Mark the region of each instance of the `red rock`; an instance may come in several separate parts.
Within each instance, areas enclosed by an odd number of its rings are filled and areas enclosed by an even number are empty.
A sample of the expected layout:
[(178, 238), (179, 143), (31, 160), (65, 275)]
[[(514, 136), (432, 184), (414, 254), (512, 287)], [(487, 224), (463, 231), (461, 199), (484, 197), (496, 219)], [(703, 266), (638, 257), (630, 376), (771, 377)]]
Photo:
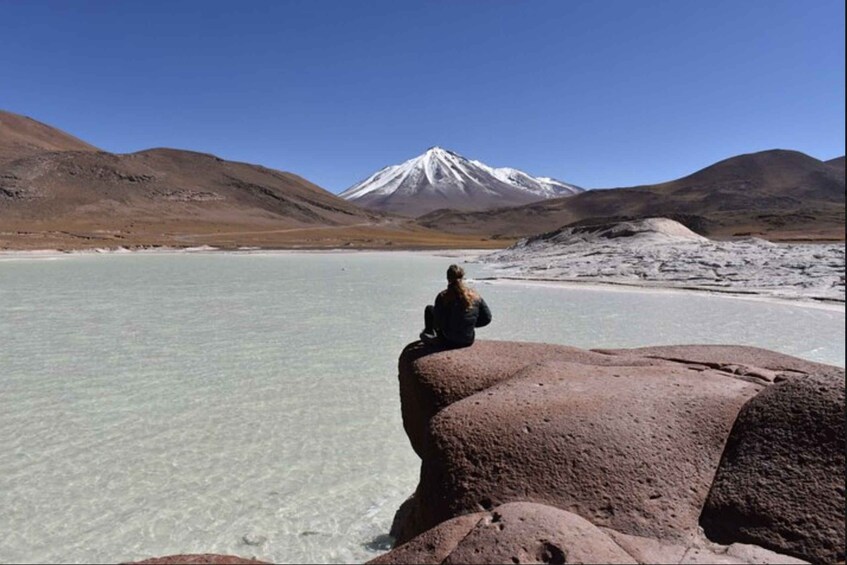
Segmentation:
[(512, 377), (527, 366), (548, 360), (560, 358), (573, 362), (594, 365), (611, 365), (625, 363), (632, 365), (655, 365), (663, 362), (644, 358), (635, 358), (629, 361), (568, 346), (519, 342), (485, 341), (478, 340), (471, 347), (445, 350), (415, 342), (407, 346), (400, 356), (399, 365), (400, 396), (404, 427), (412, 445), (418, 455), (422, 455), (424, 442), (429, 421), (439, 410), (455, 402)]
[(745, 563), (770, 564), (775, 564), (784, 565), (809, 563), (806, 561), (802, 560), (768, 550), (759, 546), (747, 544), (735, 543), (727, 547), (726, 555), (734, 557)]
[[(560, 561), (564, 551), (539, 551), (537, 531), (568, 522), (561, 515), (578, 517), (601, 529), (606, 537), (586, 536), (594, 542), (561, 544), (555, 547), (605, 547), (607, 541), (637, 562), (798, 563), (781, 547), (758, 537), (756, 542), (780, 552), (738, 542), (751, 541), (752, 537), (728, 536), (720, 546), (702, 537), (698, 522), (720, 463), (722, 473), (728, 460), (723, 449), (741, 407), (797, 380), (812, 384), (820, 373), (841, 386), (841, 412), (843, 416), (843, 370), (756, 348), (727, 346), (669, 346), (622, 350), (584, 350), (554, 345), (479, 341), (470, 348), (440, 351), (414, 344), (406, 348), (400, 360), (400, 384), (404, 426), (413, 446), (422, 459), (421, 479), (415, 494), (399, 510), (392, 531), (402, 545), (380, 559), (381, 563), (417, 562)], [(844, 429), (842, 420), (836, 448), (817, 437), (819, 470), (800, 460), (788, 474), (758, 472), (755, 481), (768, 482), (775, 493), (786, 488), (779, 477), (811, 469), (810, 482), (834, 491), (843, 529), (844, 489)], [(506, 538), (491, 528), (495, 511), (513, 507), (525, 512)], [(814, 513), (833, 505), (822, 491), (802, 487), (794, 494), (812, 498), (807, 507)], [(744, 477), (728, 497), (733, 501), (756, 500), (756, 485)], [(546, 509), (543, 518), (528, 520), (523, 504)], [(830, 540), (829, 521), (817, 521)]]
[(501, 505), (491, 513), (491, 517), (481, 520), (477, 524), (442, 563), (446, 564), (480, 563), (602, 563), (611, 564), (637, 563), (634, 559), (597, 527), (579, 516), (550, 506), (522, 502)]
[(373, 565), (383, 565), (413, 563), (441, 563), (448, 556), (487, 513), (475, 513), (460, 516), (446, 521), (416, 537), (412, 540), (368, 562)]
[(655, 539), (625, 534), (606, 528), (600, 528), (606, 533), (621, 547), (640, 563), (681, 563), (689, 548), (685, 545), (668, 543), (663, 543)]
[(581, 517), (553, 507), (530, 503), (513, 503), (500, 506), (491, 512), (466, 515), (449, 520), (417, 537), (408, 543), (370, 562), (376, 564), (426, 563), (463, 564), (514, 563), (637, 563), (634, 559), (622, 549), (605, 533)]
[(815, 562), (827, 563), (845, 560), (845, 389), (844, 374), (795, 377), (767, 388), (743, 407), (734, 426), (700, 521), (708, 537), (724, 543), (739, 542), (752, 543)]
[(448, 520), (368, 563), (375, 565), (386, 565), (412, 563), (452, 564), (497, 563), (644, 563), (801, 564), (806, 562), (756, 546), (737, 544), (722, 546), (700, 539), (693, 545), (667, 544), (654, 539), (628, 535), (605, 528), (598, 528), (579, 516), (553, 507), (532, 503), (507, 503), (491, 511), (464, 515)]
[(686, 539), (697, 531), (699, 515), (737, 411), (760, 387), (710, 371), (694, 372), (679, 364), (648, 366), (603, 366), (551, 361), (531, 366), (513, 378), (446, 407), (430, 421), (431, 440), (424, 458), (416, 502), (400, 539), (408, 538), (456, 515), (490, 509), (510, 501), (533, 501), (571, 511), (599, 525), (627, 533), (664, 539)]
[(770, 372), (777, 373), (809, 374), (833, 371), (834, 367), (809, 361), (761, 348), (745, 346), (713, 345), (683, 345), (681, 346), (658, 346), (629, 349), (597, 349), (592, 351), (614, 355), (637, 356), (680, 362), (689, 365), (700, 365), (719, 370), (724, 369), (733, 374), (743, 375), (744, 371), (766, 373)]
[(423, 457), (420, 487), (398, 516), (393, 532), (401, 542), (454, 516), (483, 511), (505, 502), (526, 500), (551, 505), (579, 514), (599, 526), (666, 541), (685, 541), (696, 533), (699, 516), (733, 422), (741, 406), (766, 385), (795, 375), (839, 369), (756, 348), (728, 346), (670, 346), (620, 350), (587, 351), (565, 346), (524, 343), (478, 341), (470, 348), (441, 351), (413, 343), (400, 356), (400, 385), (404, 425), (415, 451)]
[(711, 543), (706, 540), (698, 540), (691, 546), (664, 543), (654, 539), (628, 535), (608, 529), (602, 528), (605, 533), (639, 563), (668, 563), (691, 564), (695, 563), (726, 564), (749, 564), (800, 565), (808, 562), (756, 546), (741, 544), (734, 544), (727, 546)]

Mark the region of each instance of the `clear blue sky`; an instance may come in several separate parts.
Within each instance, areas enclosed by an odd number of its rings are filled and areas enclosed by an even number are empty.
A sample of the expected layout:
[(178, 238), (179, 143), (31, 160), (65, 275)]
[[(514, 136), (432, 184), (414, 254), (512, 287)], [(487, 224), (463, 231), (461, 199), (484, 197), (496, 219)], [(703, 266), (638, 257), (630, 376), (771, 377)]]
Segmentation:
[(734, 154), (779, 147), (796, 149), (825, 160), (845, 153), (845, 6), (843, 0), (645, 1), (618, 0), (440, 1), (359, 0), (329, 1), (70, 1), (52, 2), (0, 0), (0, 108), (25, 114), (72, 133), (108, 151), (125, 152), (160, 146), (191, 149), (296, 172), (336, 193), (381, 167), (410, 158), (437, 144), (496, 166), (512, 166), (589, 187), (611, 187), (670, 180)]

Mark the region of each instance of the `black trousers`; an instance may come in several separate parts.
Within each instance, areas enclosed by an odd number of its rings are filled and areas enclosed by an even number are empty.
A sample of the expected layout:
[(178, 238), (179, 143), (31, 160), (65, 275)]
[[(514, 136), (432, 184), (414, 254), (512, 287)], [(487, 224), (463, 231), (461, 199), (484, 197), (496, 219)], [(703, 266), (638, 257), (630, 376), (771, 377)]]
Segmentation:
[(443, 340), (436, 330), (434, 320), (434, 306), (428, 305), (425, 309), (424, 315), (425, 327), (424, 331), (420, 333), (420, 338), (426, 345), (443, 345)]
[(434, 321), (434, 305), (426, 305), (424, 315), (425, 327), (424, 332), (431, 334), (435, 334)]
[(435, 329), (434, 310), (434, 305), (426, 305), (424, 313), (425, 328), (420, 336), (421, 340), (428, 345), (432, 345), (451, 348), (467, 347), (473, 343), (462, 344), (458, 344), (450, 342), (445, 338)]

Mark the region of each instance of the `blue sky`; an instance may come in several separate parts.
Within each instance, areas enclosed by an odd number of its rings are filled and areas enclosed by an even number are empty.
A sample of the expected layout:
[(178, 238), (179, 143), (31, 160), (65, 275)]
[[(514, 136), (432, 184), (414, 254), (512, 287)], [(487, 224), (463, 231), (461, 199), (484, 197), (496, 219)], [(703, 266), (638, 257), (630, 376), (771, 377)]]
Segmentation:
[(593, 188), (634, 185), (673, 179), (732, 155), (777, 147), (796, 149), (825, 160), (845, 153), (845, 8), (843, 0), (574, 1), (417, 1), (383, 0), (306, 1), (52, 2), (0, 0), (0, 107), (60, 127), (108, 151), (123, 152), (165, 146), (197, 150), (295, 172), (336, 193), (380, 168), (410, 158), (437, 144), (495, 166), (511, 166)]

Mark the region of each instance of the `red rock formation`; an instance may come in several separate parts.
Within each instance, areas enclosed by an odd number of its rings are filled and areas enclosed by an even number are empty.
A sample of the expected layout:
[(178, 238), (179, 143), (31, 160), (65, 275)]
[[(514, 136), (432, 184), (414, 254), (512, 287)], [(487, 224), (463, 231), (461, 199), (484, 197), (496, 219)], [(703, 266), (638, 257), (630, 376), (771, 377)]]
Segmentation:
[(397, 549), (371, 561), (372, 564), (413, 563), (637, 563), (634, 559), (605, 533), (581, 517), (559, 509), (539, 504), (520, 502), (501, 505), (493, 511), (460, 516), (446, 521)]
[(405, 430), (417, 454), (422, 456), (425, 431), (429, 421), (439, 410), (461, 399), (476, 393), (510, 377), (524, 367), (532, 363), (559, 356), (589, 353), (572, 347), (543, 344), (487, 341), (477, 341), (471, 348), (446, 350), (416, 342), (406, 347), (400, 356), (399, 365), (401, 406)]
[(368, 562), (369, 564), (378, 565), (396, 563), (442, 563), (476, 525), (488, 513), (475, 513), (460, 516), (444, 522), (416, 537), (411, 541)]
[[(532, 502), (574, 514), (609, 533), (637, 561), (677, 552), (687, 561), (720, 558), (721, 562), (766, 562), (775, 555), (764, 549), (737, 544), (709, 549), (698, 530), (700, 516), (734, 422), (742, 406), (772, 383), (820, 372), (840, 375), (841, 409), (843, 414), (843, 370), (755, 348), (724, 346), (685, 346), (589, 351), (561, 346), (483, 341), (463, 350), (439, 351), (411, 344), (400, 358), (400, 385), (404, 426), (416, 451), (422, 456), (421, 480), (414, 497), (398, 513), (393, 532), (401, 544), (426, 531), (422, 546), (448, 561), (459, 530), (480, 518), (449, 521), (458, 516), (481, 516), (515, 502)], [(843, 551), (843, 517), (840, 540), (827, 529), (821, 535)], [(781, 551), (819, 559), (819, 554), (800, 553), (777, 543), (763, 544)], [(475, 554), (497, 559), (506, 555), (488, 552), (478, 543)], [(840, 468), (830, 474), (844, 483), (843, 438)], [(514, 542), (473, 534), (498, 546)], [(830, 493), (844, 509), (844, 489)], [(536, 554), (530, 550), (514, 557), (523, 562)], [(830, 502), (812, 503), (806, 509), (829, 508)], [(754, 541), (766, 539), (740, 536), (728, 541)], [(532, 534), (514, 534), (528, 544)], [(821, 497), (821, 492), (806, 489), (810, 496)], [(394, 552), (417, 550), (400, 546)], [(745, 495), (734, 491), (729, 498)], [(777, 560), (792, 561), (782, 554)]]
[(524, 502), (504, 504), (491, 511), (459, 516), (444, 522), (391, 551), (370, 561), (371, 565), (388, 565), (414, 563), (451, 564), (530, 563), (642, 563), (801, 564), (806, 562), (756, 546), (741, 544), (722, 546), (702, 541), (693, 545), (668, 544), (654, 539), (634, 536), (595, 526), (575, 514), (545, 505)]
[(741, 541), (760, 545), (816, 562), (836, 562), (845, 560), (845, 391), (843, 375), (811, 375), (792, 378), (768, 388), (745, 405), (734, 426), (703, 512), (702, 523), (708, 536), (726, 543)]

